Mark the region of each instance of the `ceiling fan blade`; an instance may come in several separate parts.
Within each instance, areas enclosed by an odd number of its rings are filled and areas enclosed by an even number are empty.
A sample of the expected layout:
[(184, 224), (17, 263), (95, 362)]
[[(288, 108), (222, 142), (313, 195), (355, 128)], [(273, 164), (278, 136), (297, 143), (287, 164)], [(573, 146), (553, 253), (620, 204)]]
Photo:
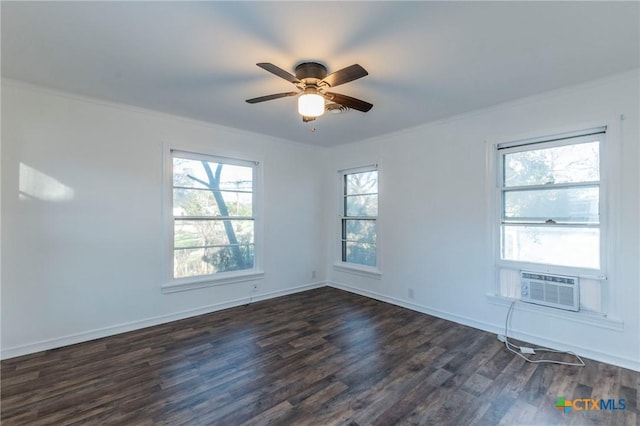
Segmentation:
[(359, 99), (344, 95), (330, 92), (327, 92), (323, 94), (325, 98), (336, 103), (352, 109), (358, 110), (364, 112), (368, 112), (373, 106), (373, 104), (367, 102)]
[(358, 64), (355, 64), (348, 67), (342, 69), (330, 74), (322, 80), (330, 86), (333, 87), (358, 79), (367, 76), (368, 72), (364, 68)]
[(246, 102), (252, 104), (271, 100), (285, 97), (294, 96), (298, 94), (300, 92), (284, 92), (286, 93), (281, 93), (263, 96), (246, 100)]
[(294, 84), (300, 83), (300, 80), (295, 76), (271, 63), (257, 63), (256, 65), (271, 73), (288, 81)]

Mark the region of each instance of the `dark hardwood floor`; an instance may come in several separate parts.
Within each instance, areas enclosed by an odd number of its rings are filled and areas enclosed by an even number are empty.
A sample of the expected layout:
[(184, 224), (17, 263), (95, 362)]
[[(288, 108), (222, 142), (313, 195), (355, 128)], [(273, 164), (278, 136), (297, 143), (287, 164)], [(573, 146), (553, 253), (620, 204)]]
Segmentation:
[[(553, 424), (636, 425), (639, 420), (640, 373), (589, 360), (585, 368), (543, 364), (530, 364), (507, 351), (495, 335), (335, 289), (323, 288), (84, 343), (7, 360), (1, 363), (1, 419), (3, 425), (34, 425), (93, 424), (136, 425), (157, 424), (182, 425), (289, 424), (312, 425), (338, 424), (363, 425), (423, 424), (440, 425)], [(625, 399), (626, 410), (570, 411), (565, 414), (553, 407), (559, 398)]]

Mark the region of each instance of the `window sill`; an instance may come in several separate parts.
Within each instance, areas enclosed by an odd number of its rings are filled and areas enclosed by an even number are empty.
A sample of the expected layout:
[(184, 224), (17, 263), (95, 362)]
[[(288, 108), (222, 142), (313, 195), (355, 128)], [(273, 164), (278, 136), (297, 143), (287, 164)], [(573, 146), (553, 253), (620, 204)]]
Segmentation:
[(210, 276), (195, 278), (185, 278), (173, 281), (161, 287), (162, 293), (167, 294), (177, 292), (224, 285), (257, 280), (264, 278), (264, 271), (248, 271), (250, 272), (230, 273), (224, 273), (219, 276)]
[(514, 300), (518, 302), (517, 306), (520, 311), (540, 314), (546, 316), (602, 328), (617, 331), (624, 331), (624, 322), (608, 318), (604, 315), (585, 311), (572, 312), (550, 307), (522, 302), (517, 299), (513, 299), (492, 294), (487, 294), (485, 299), (491, 304), (505, 307), (509, 307)]
[(343, 272), (366, 277), (368, 278), (381, 279), (383, 273), (378, 269), (374, 267), (360, 266), (342, 262), (334, 263), (333, 267), (335, 271)]

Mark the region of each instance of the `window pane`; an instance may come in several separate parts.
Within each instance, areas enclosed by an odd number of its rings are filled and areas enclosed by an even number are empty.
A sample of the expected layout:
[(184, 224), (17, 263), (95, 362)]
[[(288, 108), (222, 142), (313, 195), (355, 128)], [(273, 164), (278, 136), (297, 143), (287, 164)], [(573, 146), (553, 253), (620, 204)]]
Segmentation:
[(239, 245), (213, 248), (179, 249), (174, 250), (174, 278), (179, 278), (213, 274), (219, 272), (225, 272), (252, 269), (254, 265), (254, 245)]
[(536, 226), (502, 225), (502, 259), (509, 260), (598, 269), (600, 265), (600, 230), (595, 228)]
[[(196, 189), (173, 189), (173, 216), (239, 216), (250, 217), (253, 215), (252, 206), (252, 194), (243, 192), (221, 191), (216, 191), (218, 200), (214, 195), (214, 192), (210, 190)], [(218, 202), (222, 205), (222, 212), (219, 207)]]
[[(378, 171), (372, 171), (349, 173), (344, 175), (343, 211), (342, 232), (342, 261), (344, 262), (368, 266), (376, 266), (376, 239), (377, 235), (376, 224), (376, 218), (378, 214)], [(347, 219), (350, 217), (369, 217), (372, 219)]]
[(363, 243), (345, 242), (343, 245), (343, 261), (366, 266), (376, 266), (376, 248), (375, 244)]
[(596, 185), (588, 187), (574, 187), (554, 189), (505, 191), (504, 195), (505, 207), (505, 220), (544, 222), (550, 218), (559, 223), (599, 223), (599, 189)]
[(370, 216), (375, 217), (378, 213), (378, 197), (377, 194), (374, 195), (346, 196), (346, 212), (345, 216)]
[[(173, 157), (173, 185), (177, 186), (199, 188), (207, 188), (212, 187), (223, 190), (233, 190), (252, 191), (253, 183), (253, 167), (241, 166), (196, 160)], [(219, 176), (217, 181), (215, 176)]]
[(241, 243), (247, 244), (254, 242), (254, 220), (211, 220), (175, 220), (174, 231), (174, 247), (179, 248), (199, 246), (222, 245)]
[(344, 222), (343, 234), (342, 238), (351, 241), (374, 243), (376, 242), (376, 224), (375, 220), (357, 220), (345, 219)]
[(562, 146), (558, 147), (517, 152), (504, 155), (504, 186), (508, 187), (513, 186), (538, 185), (553, 183), (568, 183), (594, 181), (599, 181), (599, 141), (594, 142)]
[[(253, 184), (254, 166), (250, 164), (242, 165), (219, 163), (215, 157), (211, 157), (209, 162), (204, 154), (201, 159), (181, 158), (179, 153), (173, 153), (172, 164), (174, 235), (174, 278), (212, 274), (220, 272), (254, 268), (254, 256), (255, 226), (253, 218)], [(251, 220), (224, 220), (220, 217), (247, 217)], [(195, 216), (199, 219), (187, 219)]]
[(345, 190), (345, 195), (369, 194), (378, 192), (377, 171), (370, 171), (366, 172), (354, 173), (345, 175), (345, 181), (346, 185)]

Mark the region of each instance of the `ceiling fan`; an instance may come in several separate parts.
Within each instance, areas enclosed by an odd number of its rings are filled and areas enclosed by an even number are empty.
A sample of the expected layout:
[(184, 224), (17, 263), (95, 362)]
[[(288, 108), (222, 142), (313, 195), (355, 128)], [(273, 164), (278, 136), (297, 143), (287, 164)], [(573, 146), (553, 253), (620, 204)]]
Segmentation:
[[(327, 91), (327, 89), (367, 76), (368, 72), (361, 65), (355, 64), (332, 73), (328, 75), (326, 66), (315, 62), (303, 62), (295, 67), (295, 76), (271, 63), (257, 63), (256, 65), (273, 74), (288, 81), (297, 87), (298, 91), (285, 92), (245, 100), (251, 104), (287, 97), (300, 95), (298, 99), (298, 110), (304, 122), (312, 121), (324, 113), (326, 109), (336, 110), (335, 106), (349, 108), (364, 112), (368, 111), (373, 107), (371, 103), (355, 98), (337, 93)], [(325, 100), (330, 101), (329, 105), (325, 106)]]

